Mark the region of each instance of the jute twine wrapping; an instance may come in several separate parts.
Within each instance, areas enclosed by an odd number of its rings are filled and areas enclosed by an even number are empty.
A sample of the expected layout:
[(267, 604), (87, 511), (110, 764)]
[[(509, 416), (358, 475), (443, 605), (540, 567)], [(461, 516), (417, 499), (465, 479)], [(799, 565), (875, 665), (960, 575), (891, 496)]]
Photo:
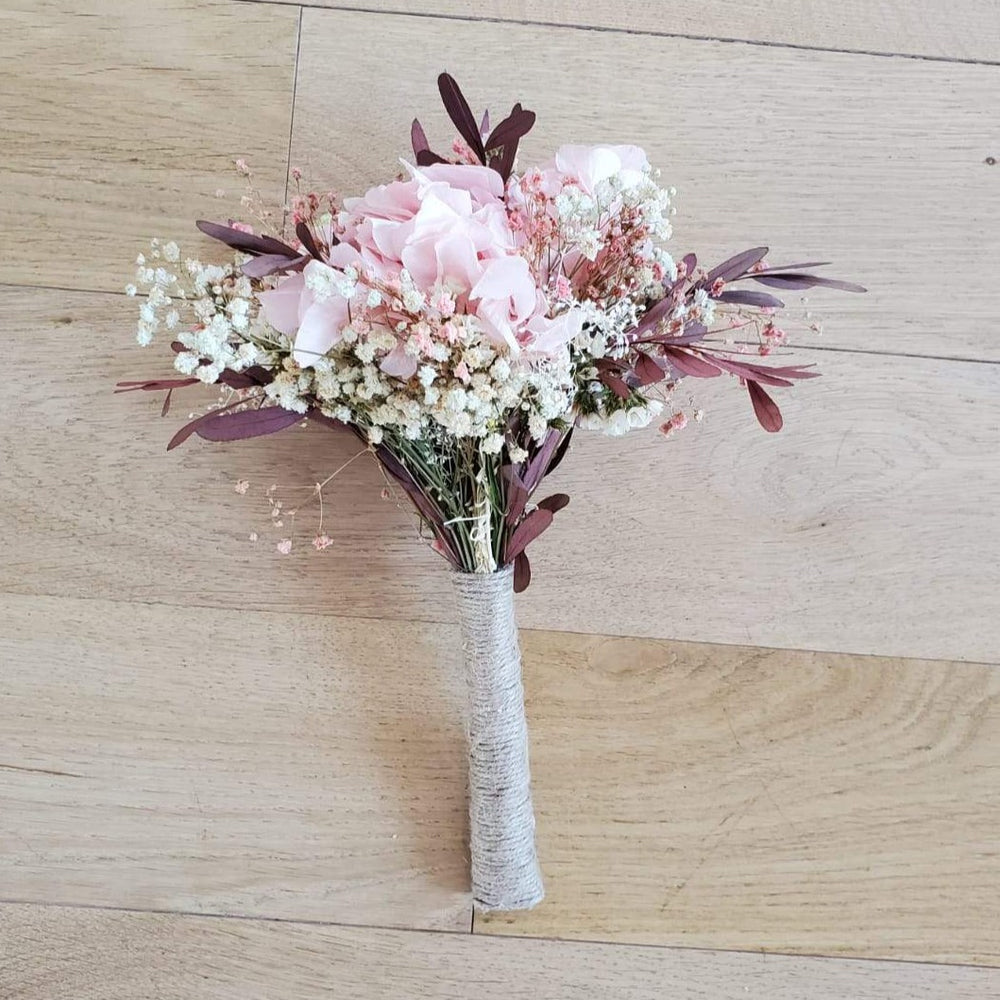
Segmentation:
[(472, 883), (474, 902), (483, 910), (527, 910), (540, 902), (544, 894), (534, 841), (535, 822), (531, 801), (527, 726), (524, 710), (520, 654), (514, 612), (512, 568), (508, 567), (492, 574), (452, 573), (461, 621), (468, 690), (469, 785)]

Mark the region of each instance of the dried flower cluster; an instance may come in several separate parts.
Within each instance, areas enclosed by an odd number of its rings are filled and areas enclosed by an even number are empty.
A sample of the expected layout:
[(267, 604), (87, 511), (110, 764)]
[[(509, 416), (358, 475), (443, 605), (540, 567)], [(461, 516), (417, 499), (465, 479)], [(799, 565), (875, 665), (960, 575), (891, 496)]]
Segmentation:
[[(241, 223), (199, 223), (199, 229), (231, 246), (236, 257), (224, 266), (182, 259), (176, 243), (154, 244), (140, 259), (130, 294), (144, 291), (137, 336), (144, 345), (160, 332), (170, 333), (182, 379), (126, 383), (121, 387), (170, 390), (197, 382), (220, 383), (232, 393), (219, 408), (194, 420), (175, 436), (171, 447), (193, 433), (211, 440), (233, 440), (280, 430), (309, 417), (331, 426), (350, 428), (374, 453), (387, 474), (403, 487), (432, 533), (434, 547), (459, 570), (487, 573), (514, 562), (518, 588), (526, 587), (530, 574), (525, 549), (569, 499), (560, 494), (529, 506), (533, 492), (564, 456), (574, 426), (618, 435), (648, 424), (662, 414), (679, 379), (729, 374), (742, 381), (764, 429), (779, 430), (781, 417), (767, 389), (816, 375), (802, 366), (761, 366), (724, 340), (736, 326), (756, 330), (762, 356), (785, 340), (772, 315), (783, 303), (770, 293), (734, 284), (748, 280), (774, 288), (800, 289), (820, 285), (860, 289), (805, 272), (813, 264), (765, 267), (766, 247), (747, 251), (708, 271), (690, 254), (676, 261), (667, 251), (673, 190), (661, 187), (642, 150), (634, 146), (563, 146), (549, 164), (515, 173), (517, 145), (536, 117), (518, 105), (492, 130), (487, 115), (478, 123), (454, 81), (444, 73), (439, 81), (442, 100), (459, 133), (449, 160), (433, 152), (418, 121), (412, 128), (414, 159), (398, 179), (340, 203), (334, 195), (297, 192), (290, 207), (293, 238), (263, 232), (270, 216), (254, 193), (244, 199), (263, 231)], [(685, 414), (671, 411), (660, 429), (668, 435), (686, 424)], [(322, 533), (315, 546), (324, 549), (331, 540)]]

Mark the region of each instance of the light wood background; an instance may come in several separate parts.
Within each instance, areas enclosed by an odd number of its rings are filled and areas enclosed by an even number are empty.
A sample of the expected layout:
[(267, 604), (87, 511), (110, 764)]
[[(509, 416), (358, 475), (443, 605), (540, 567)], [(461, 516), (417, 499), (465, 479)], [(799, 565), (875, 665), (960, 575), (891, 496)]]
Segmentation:
[[(1000, 998), (1000, 469), (1000, 281), (1000, 11), (988, 0), (729, 3), (398, 0), (307, 5), (221, 0), (0, 0), (0, 312), (6, 344), (0, 426), (0, 999), (424, 997), (924, 998)], [(819, 364), (826, 376), (785, 396), (786, 431), (764, 436), (733, 385), (694, 385), (707, 418), (675, 438), (581, 439), (557, 477), (574, 501), (535, 550), (536, 581), (519, 602), (546, 903), (530, 914), (474, 919), (468, 896), (459, 654), (446, 575), (364, 460), (349, 466), (327, 492), (328, 552), (307, 552), (314, 512), (271, 530), (262, 490), (315, 483), (355, 453), (349, 440), (312, 428), (245, 445), (162, 450), (186, 410), (160, 421), (158, 400), (110, 394), (113, 381), (169, 371), (165, 355), (132, 344), (134, 302), (121, 294), (134, 255), (153, 234), (210, 254), (190, 221), (225, 214), (241, 193), (230, 160), (246, 155), (265, 194), (280, 204), (290, 163), (348, 193), (391, 170), (415, 112), (439, 143), (450, 135), (433, 84), (442, 67), (457, 75), (475, 105), (523, 102), (540, 113), (526, 159), (565, 141), (640, 141), (679, 192), (676, 245), (709, 258), (764, 241), (784, 260), (830, 256), (840, 274), (871, 286), (865, 298), (816, 294), (790, 303), (802, 326), (821, 319), (823, 334), (795, 333), (796, 355)], [(273, 543), (291, 532), (296, 554), (280, 557)]]

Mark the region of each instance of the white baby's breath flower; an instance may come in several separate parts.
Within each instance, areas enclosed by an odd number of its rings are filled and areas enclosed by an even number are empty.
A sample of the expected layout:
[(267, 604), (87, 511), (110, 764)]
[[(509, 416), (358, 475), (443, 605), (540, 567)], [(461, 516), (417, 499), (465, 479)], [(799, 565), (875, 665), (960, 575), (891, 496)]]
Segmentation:
[(498, 433), (493, 433), (488, 435), (483, 439), (481, 447), (483, 453), (490, 455), (497, 454), (502, 450), (504, 443), (504, 436)]

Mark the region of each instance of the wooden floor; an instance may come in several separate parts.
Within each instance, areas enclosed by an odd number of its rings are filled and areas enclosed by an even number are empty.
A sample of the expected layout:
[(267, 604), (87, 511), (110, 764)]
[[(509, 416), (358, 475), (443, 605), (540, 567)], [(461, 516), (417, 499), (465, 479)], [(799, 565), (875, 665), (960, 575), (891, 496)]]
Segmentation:
[[(662, 998), (674, 1000), (993, 1000), (1000, 997), (1000, 302), (1000, 10), (992, 0), (749, 0), (745, 3), (393, 0), (297, 4), (222, 0), (0, 0), (0, 314), (6, 345), (0, 420), (0, 1000), (415, 998)], [(167, 370), (165, 358), (133, 345), (128, 263), (152, 234), (210, 254), (190, 221), (227, 213), (240, 194), (230, 160), (247, 156), (266, 195), (280, 204), (290, 163), (343, 192), (357, 191), (392, 169), (415, 111), (443, 139), (433, 78), (447, 67), (479, 105), (523, 102), (540, 113), (525, 159), (566, 141), (640, 141), (678, 190), (677, 247), (713, 255), (768, 240), (783, 260), (827, 256), (872, 290), (865, 298), (810, 296), (791, 311), (825, 330), (794, 339), (826, 375), (788, 398), (783, 435), (758, 434), (728, 386), (697, 386), (707, 419), (676, 438), (582, 439), (557, 475), (573, 506), (537, 547), (535, 583), (519, 604), (546, 903), (530, 914), (474, 916), (468, 894), (460, 657), (447, 579), (437, 559), (415, 543), (411, 517), (380, 499), (378, 471), (360, 461), (347, 468), (326, 498), (332, 549), (308, 556), (302, 513), (292, 557), (276, 554), (263, 490), (318, 481), (353, 454), (349, 442), (316, 428), (241, 445), (162, 450), (181, 414), (160, 421), (158, 401), (111, 395), (112, 382)]]

